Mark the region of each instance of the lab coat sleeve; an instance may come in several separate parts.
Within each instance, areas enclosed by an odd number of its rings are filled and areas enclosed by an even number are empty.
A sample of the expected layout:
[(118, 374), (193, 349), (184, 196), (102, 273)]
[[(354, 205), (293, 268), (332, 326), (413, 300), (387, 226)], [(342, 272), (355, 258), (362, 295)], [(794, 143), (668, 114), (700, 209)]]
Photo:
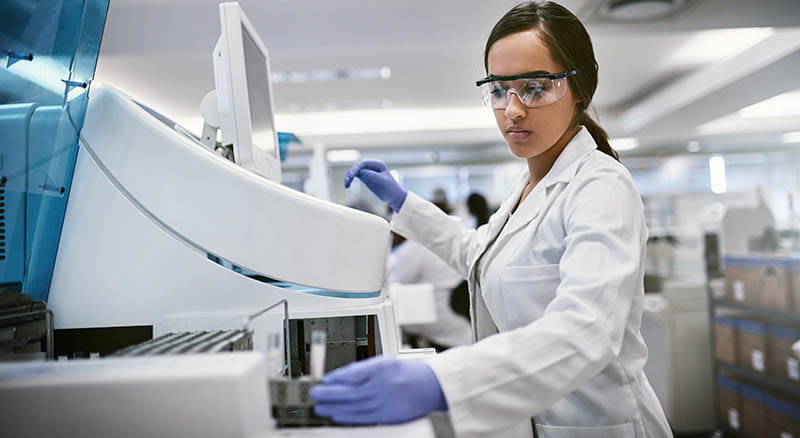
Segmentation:
[(482, 233), (486, 233), (486, 225), (482, 226), (477, 230), (467, 229), (461, 224), (461, 219), (444, 213), (434, 204), (421, 198), (412, 192), (408, 192), (407, 196), (399, 212), (392, 218), (391, 227), (393, 231), (426, 247), (449, 265), (464, 278), (468, 275), (469, 263), (477, 251), (478, 245), (478, 236)]
[[(542, 317), (523, 327), (489, 337), (473, 345), (449, 350), (429, 360), (445, 394), (453, 424), (458, 436), (471, 437), (485, 436), (514, 426), (541, 412), (578, 388), (618, 359), (628, 321), (632, 298), (642, 280), (642, 251), (646, 232), (641, 201), (629, 175), (618, 170), (600, 170), (581, 178), (577, 177), (570, 183), (578, 185), (560, 211), (549, 213), (562, 214), (566, 231), (565, 250), (559, 264), (560, 281), (554, 298), (546, 308)], [(531, 283), (531, 294), (537, 284)]]

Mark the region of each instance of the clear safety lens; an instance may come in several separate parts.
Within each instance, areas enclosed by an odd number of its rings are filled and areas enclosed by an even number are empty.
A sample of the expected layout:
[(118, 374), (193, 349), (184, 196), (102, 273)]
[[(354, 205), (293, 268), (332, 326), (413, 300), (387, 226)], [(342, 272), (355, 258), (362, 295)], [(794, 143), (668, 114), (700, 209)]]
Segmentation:
[(555, 79), (545, 78), (523, 79), (509, 81), (494, 81), (482, 84), (480, 88), (485, 104), (494, 109), (506, 109), (511, 95), (515, 94), (526, 107), (533, 108), (550, 104), (562, 98), (566, 93), (568, 84), (566, 78)]

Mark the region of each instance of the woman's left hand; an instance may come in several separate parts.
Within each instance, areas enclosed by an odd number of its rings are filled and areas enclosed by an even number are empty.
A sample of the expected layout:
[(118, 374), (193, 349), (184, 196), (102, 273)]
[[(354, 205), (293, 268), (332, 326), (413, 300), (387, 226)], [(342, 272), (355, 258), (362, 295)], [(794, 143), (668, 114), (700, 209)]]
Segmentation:
[(310, 395), (316, 401), (315, 414), (331, 418), (337, 423), (356, 424), (382, 424), (406, 422), (421, 417), (438, 410), (447, 410), (447, 404), (435, 374), (427, 363), (407, 361), (381, 356), (354, 363), (333, 371), (325, 376), (321, 383), (311, 389)]

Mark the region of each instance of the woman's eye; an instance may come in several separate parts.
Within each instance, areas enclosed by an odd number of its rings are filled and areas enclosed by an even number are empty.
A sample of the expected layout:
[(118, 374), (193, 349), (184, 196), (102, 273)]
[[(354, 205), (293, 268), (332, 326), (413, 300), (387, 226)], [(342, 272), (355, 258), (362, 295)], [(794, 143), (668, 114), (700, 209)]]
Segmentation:
[(496, 87), (491, 90), (491, 95), (494, 97), (498, 98), (503, 96), (504, 94), (505, 96), (506, 91), (505, 89), (498, 87)]
[(523, 89), (522, 94), (527, 96), (538, 97), (542, 96), (547, 90), (543, 83), (533, 82), (526, 85)]

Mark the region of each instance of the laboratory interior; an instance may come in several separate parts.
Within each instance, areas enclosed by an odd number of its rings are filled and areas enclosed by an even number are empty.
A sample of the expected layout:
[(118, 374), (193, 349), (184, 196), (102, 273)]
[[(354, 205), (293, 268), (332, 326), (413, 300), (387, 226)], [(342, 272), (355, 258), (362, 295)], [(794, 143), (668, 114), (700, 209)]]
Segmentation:
[(0, 437), (669, 437), (800, 437), (800, 0), (435, 0), (0, 0)]

